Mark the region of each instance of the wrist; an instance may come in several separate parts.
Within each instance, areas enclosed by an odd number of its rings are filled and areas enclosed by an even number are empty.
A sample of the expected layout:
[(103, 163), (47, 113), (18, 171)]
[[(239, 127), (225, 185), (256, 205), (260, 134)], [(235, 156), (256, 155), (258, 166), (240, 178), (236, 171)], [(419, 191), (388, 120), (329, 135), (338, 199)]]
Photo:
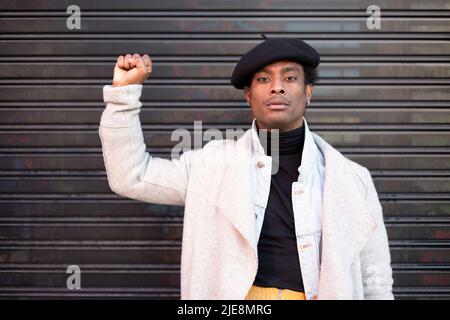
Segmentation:
[(112, 87), (126, 86), (128, 84), (118, 81), (114, 81), (113, 79), (112, 83)]

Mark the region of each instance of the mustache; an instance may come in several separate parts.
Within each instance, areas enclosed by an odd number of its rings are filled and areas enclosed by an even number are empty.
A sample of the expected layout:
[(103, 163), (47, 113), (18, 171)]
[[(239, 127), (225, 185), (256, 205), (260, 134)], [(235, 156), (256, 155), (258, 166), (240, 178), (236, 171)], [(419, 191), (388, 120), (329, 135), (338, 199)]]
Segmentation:
[(272, 97), (266, 101), (266, 105), (277, 104), (282, 104), (289, 105), (290, 103), (290, 101), (284, 98), (278, 97)]

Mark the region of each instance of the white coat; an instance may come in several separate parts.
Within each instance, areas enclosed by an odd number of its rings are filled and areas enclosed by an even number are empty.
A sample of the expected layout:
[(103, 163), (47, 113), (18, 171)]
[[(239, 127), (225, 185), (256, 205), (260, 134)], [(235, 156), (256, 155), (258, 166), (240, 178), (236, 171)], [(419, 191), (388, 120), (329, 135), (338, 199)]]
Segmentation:
[[(227, 140), (212, 141), (199, 150), (184, 152), (180, 158), (171, 160), (154, 157), (147, 153), (139, 120), (141, 85), (130, 85), (123, 87), (104, 86), (104, 99), (107, 105), (101, 119), (99, 131), (108, 181), (112, 190), (122, 196), (146, 202), (185, 206), (182, 246), (181, 269), (181, 299), (244, 299), (257, 273), (257, 232), (254, 208), (253, 176), (256, 165), (252, 145), (253, 141), (250, 129), (237, 141)], [(381, 206), (369, 170), (348, 159), (316, 134), (312, 133), (314, 141), (323, 156), (325, 168), (322, 201), (322, 244), (320, 273), (318, 281), (318, 299), (393, 299), (391, 260)]]

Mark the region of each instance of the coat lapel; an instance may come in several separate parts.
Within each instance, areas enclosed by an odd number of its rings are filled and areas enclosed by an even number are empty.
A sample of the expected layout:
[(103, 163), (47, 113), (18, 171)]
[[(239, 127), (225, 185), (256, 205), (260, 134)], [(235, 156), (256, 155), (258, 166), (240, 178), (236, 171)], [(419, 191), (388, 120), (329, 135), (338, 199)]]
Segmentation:
[(313, 133), (314, 140), (324, 155), (325, 163), (325, 177), (323, 191), (322, 213), (323, 217), (322, 254), (322, 262), (319, 286), (319, 299), (352, 299), (353, 293), (351, 274), (351, 266), (371, 235), (378, 226), (370, 211), (365, 200), (365, 191), (357, 181), (348, 159), (331, 146), (319, 136)]
[(253, 189), (252, 182), (251, 159), (251, 148), (249, 136), (250, 132), (248, 130), (243, 137), (238, 141), (233, 149), (227, 151), (225, 169), (216, 203), (216, 207), (224, 214), (249, 246), (253, 249), (255, 259), (257, 255), (255, 227), (255, 216), (251, 189)]

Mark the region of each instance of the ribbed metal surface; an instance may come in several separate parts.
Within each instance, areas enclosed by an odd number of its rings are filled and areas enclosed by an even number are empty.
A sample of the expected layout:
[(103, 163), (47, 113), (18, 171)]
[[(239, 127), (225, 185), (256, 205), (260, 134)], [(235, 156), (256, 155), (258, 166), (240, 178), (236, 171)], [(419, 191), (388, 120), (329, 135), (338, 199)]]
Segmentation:
[[(0, 298), (24, 298), (179, 298), (179, 271), (183, 208), (143, 203), (122, 198), (112, 193), (107, 184), (98, 133), (98, 125), (103, 108), (102, 86), (111, 82), (115, 57), (125, 53), (148, 53), (154, 61), (153, 73), (144, 88), (141, 118), (149, 151), (158, 156), (168, 157), (172, 146), (170, 134), (174, 128), (182, 127), (193, 130), (193, 120), (203, 120), (203, 128), (249, 128), (251, 116), (240, 92), (231, 87), (228, 80), (238, 57), (261, 40), (260, 35), (301, 37), (317, 48), (322, 57), (319, 82), (306, 115), (312, 128), (347, 156), (370, 169), (383, 205), (393, 261), (396, 298), (450, 299), (450, 32), (450, 1), (371, 1), (300, 1), (183, 1), (76, 1), (82, 11), (81, 30), (66, 29), (66, 10), (72, 1), (1, 1), (0, 10)], [(81, 267), (82, 290), (66, 289), (66, 267), (72, 263)], [(377, 4), (382, 10), (381, 30), (367, 30), (367, 6)]]

